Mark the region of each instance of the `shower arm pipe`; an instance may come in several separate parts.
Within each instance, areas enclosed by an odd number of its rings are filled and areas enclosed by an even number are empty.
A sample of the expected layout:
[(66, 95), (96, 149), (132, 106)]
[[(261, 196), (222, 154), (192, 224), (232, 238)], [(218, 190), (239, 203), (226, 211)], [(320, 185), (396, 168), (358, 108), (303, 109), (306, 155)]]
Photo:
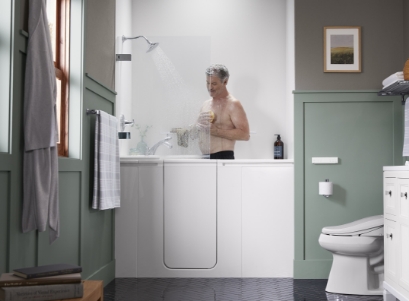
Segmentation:
[(152, 44), (146, 37), (141, 35), (142, 36), (130, 37), (125, 37), (123, 34), (122, 39), (123, 42), (129, 39), (137, 39), (142, 37), (143, 38), (150, 44)]

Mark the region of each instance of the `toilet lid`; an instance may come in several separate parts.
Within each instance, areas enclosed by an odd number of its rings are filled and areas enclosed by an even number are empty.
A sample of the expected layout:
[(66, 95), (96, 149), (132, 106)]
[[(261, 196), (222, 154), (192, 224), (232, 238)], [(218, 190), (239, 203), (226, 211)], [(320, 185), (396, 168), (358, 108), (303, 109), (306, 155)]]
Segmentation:
[(357, 234), (366, 230), (374, 228), (378, 228), (384, 225), (383, 215), (373, 216), (364, 218), (353, 222), (337, 226), (331, 226), (322, 228), (322, 233), (332, 235), (352, 235)]

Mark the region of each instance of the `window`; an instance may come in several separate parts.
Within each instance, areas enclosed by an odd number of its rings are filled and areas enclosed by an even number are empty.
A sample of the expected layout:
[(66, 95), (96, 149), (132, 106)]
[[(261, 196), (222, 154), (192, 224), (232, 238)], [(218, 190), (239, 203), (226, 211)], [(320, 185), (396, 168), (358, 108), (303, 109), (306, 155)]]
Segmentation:
[(59, 156), (68, 156), (68, 125), (69, 75), (69, 39), (70, 17), (70, 0), (47, 0), (47, 14), (51, 39), (56, 77), (57, 87), (57, 117), (59, 134), (58, 149)]

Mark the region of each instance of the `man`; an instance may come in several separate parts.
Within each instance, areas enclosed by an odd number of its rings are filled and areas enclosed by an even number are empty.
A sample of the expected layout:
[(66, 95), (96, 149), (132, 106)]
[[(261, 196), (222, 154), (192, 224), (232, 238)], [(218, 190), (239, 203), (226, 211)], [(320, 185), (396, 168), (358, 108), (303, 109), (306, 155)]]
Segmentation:
[(210, 66), (206, 71), (206, 79), (208, 92), (212, 98), (205, 101), (201, 109), (198, 121), (199, 126), (210, 129), (210, 140), (206, 141), (201, 138), (200, 147), (204, 154), (210, 154), (210, 159), (234, 159), (234, 148), (236, 140), (243, 140), (248, 141), (250, 137), (249, 132), (249, 126), (246, 114), (239, 100), (229, 93), (227, 89), (227, 85), (229, 77), (228, 69), (224, 65), (216, 64)]

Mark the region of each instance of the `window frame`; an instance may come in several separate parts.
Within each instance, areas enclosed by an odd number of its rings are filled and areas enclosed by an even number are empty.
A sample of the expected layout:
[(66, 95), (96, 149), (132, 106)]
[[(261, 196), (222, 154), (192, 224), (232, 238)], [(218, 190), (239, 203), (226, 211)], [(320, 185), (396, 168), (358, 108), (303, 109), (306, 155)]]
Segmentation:
[(56, 0), (56, 32), (55, 59), (54, 63), (56, 78), (61, 81), (60, 99), (57, 99), (60, 105), (60, 116), (59, 141), (57, 144), (59, 156), (68, 157), (68, 137), (69, 89), (69, 67), (70, 47), (69, 43), (70, 31), (70, 0)]

